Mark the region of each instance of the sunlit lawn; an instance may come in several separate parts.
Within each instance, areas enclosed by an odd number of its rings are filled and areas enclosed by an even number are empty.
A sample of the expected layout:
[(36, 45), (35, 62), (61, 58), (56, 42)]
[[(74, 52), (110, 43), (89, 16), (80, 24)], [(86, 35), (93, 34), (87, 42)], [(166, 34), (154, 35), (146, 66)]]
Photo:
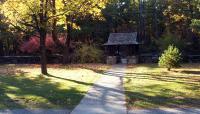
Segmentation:
[(78, 65), (63, 66), (59, 65), (50, 65), (48, 70), (49, 74), (48, 76), (44, 76), (40, 75), (40, 69), (38, 65), (1, 65), (0, 68), (0, 109), (27, 108), (62, 108), (73, 109), (80, 101), (93, 83), (95, 81), (102, 75), (96, 71), (102, 72), (108, 69), (109, 66), (98, 64), (87, 64), (83, 65), (82, 64)]
[(124, 80), (127, 99), (127, 105), (129, 109), (134, 109), (134, 108), (138, 109), (151, 108), (155, 108), (170, 107), (174, 108), (179, 107), (200, 107), (200, 64), (187, 64), (183, 65), (183, 67), (179, 69), (174, 69), (173, 71), (169, 72), (165, 69), (161, 68), (158, 68), (157, 65), (153, 64), (154, 65), (146, 64), (143, 65), (129, 66), (127, 70), (126, 78)]

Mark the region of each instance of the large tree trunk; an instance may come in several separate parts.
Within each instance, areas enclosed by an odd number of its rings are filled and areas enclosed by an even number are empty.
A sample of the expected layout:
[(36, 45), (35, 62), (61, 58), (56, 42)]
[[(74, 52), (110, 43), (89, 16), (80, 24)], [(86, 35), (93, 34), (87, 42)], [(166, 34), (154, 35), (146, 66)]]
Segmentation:
[(41, 56), (41, 70), (42, 74), (47, 75), (48, 74), (47, 71), (47, 64), (46, 49), (45, 43), (46, 35), (46, 31), (45, 30), (41, 30), (40, 33), (40, 42)]
[(48, 13), (47, 9), (48, 11), (47, 5), (48, 7), (48, 0), (44, 1), (46, 0), (40, 0), (40, 7), (39, 20), (40, 25), (39, 23), (38, 25), (38, 31), (40, 35), (40, 41), (41, 57), (41, 70), (42, 74), (46, 75), (48, 74), (47, 71), (47, 63), (46, 52), (46, 48), (45, 43), (47, 31), (46, 28), (47, 30), (47, 11)]
[(0, 56), (3, 56), (4, 55), (3, 44), (2, 40), (0, 38)]
[(153, 21), (154, 25), (154, 32), (155, 30), (154, 35), (156, 39), (159, 37), (158, 34), (158, 23), (157, 10), (156, 6), (157, 2), (157, 0), (154, 0), (154, 11), (153, 9), (154, 21), (153, 19), (154, 23)]
[[(63, 64), (69, 63), (71, 61), (70, 58), (70, 50), (71, 38), (71, 34), (72, 26), (69, 22), (69, 20), (72, 20), (72, 18), (70, 15), (68, 18), (68, 15), (65, 15), (65, 19), (66, 17), (65, 21), (67, 29), (67, 36), (66, 40), (67, 38), (63, 51)], [(66, 7), (66, 1), (64, 0), (62, 0), (64, 6)]]
[(66, 24), (67, 28), (67, 38), (66, 43), (64, 48), (63, 57), (63, 64), (69, 63), (70, 61), (70, 51), (71, 37), (71, 24), (67, 23), (69, 24)]
[(51, 33), (52, 31), (52, 36), (53, 40), (56, 45), (56, 46), (58, 49), (62, 49), (63, 48), (62, 45), (59, 40), (57, 35), (57, 31), (56, 27), (57, 23), (56, 14), (57, 13), (56, 10), (56, 2), (55, 1), (57, 0), (51, 0), (51, 2), (52, 12), (55, 17), (52, 19), (52, 29)]

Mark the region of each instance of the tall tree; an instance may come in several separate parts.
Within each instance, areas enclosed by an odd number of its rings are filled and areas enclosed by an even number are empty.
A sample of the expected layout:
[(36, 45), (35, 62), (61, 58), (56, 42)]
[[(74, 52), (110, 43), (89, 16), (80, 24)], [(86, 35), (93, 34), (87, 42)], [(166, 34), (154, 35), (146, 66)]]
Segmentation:
[(95, 0), (73, 0), (69, 1), (61, 0), (28, 0), (30, 1), (24, 0), (7, 0), (1, 4), (1, 11), (7, 19), (7, 22), (14, 27), (19, 27), (21, 31), (27, 28), (35, 30), (34, 31), (39, 33), (40, 40), (41, 54), (41, 70), (43, 74), (47, 74), (47, 70), (46, 65), (47, 62), (46, 57), (46, 45), (45, 47), (46, 34), (51, 31), (53, 38), (54, 42), (59, 46), (60, 44), (57, 36), (57, 32), (56, 27), (60, 25), (65, 24), (66, 25), (65, 29), (67, 29), (68, 35), (67, 41), (68, 41), (65, 47), (69, 48), (70, 42), (70, 30), (72, 29), (73, 21), (77, 18), (84, 17), (89, 15), (93, 17), (98, 17), (101, 13), (101, 9), (104, 8), (104, 4), (106, 0), (97, 1)]
[(33, 20), (37, 23), (36, 28), (36, 29), (39, 33), (40, 35), (40, 40), (41, 56), (41, 70), (42, 74), (48, 75), (46, 74), (48, 74), (47, 71), (47, 65), (46, 67), (47, 63), (46, 52), (46, 48), (45, 44), (47, 31), (47, 24), (48, 18), (47, 20), (48, 16), (47, 18), (48, 14), (47, 16), (48, 10), (48, 2), (50, 1), (46, 0), (40, 0), (39, 18), (38, 20), (37, 17), (34, 13), (33, 16), (34, 17)]
[(64, 7), (63, 9), (65, 13), (64, 17), (64, 21), (65, 27), (67, 30), (66, 43), (64, 47), (63, 56), (64, 54), (64, 59), (63, 61), (64, 63), (68, 63), (70, 61), (69, 58), (69, 53), (71, 42), (71, 33), (74, 25), (75, 25), (79, 26), (75, 23), (78, 19), (79, 20), (82, 18), (100, 18), (102, 17), (101, 12), (102, 9), (104, 8), (107, 1), (108, 0), (99, 0), (101, 1), (93, 0), (76, 0), (70, 1), (66, 0), (62, 0), (63, 5)]
[(40, 40), (41, 58), (41, 70), (42, 74), (47, 74), (47, 68), (46, 63), (47, 65), (46, 53), (46, 49), (45, 42), (46, 36), (48, 29), (48, 22), (50, 18), (48, 14), (49, 14), (49, 8), (50, 10), (49, 4), (49, 0), (29, 0), (31, 1), (23, 0), (7, 0), (2, 4), (1, 9), (2, 13), (4, 14), (7, 19), (8, 23), (14, 27), (19, 27), (22, 29), (27, 28), (27, 27), (32, 29), (39, 33)]

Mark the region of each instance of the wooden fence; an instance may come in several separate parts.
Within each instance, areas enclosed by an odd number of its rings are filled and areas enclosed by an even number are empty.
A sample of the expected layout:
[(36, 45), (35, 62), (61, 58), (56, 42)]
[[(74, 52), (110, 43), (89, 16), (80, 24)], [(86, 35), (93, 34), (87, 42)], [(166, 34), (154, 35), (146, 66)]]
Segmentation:
[[(40, 56), (0, 56), (0, 64), (39, 64), (40, 62)], [(62, 59), (63, 57), (59, 55), (60, 56), (56, 55), (53, 55), (55, 56), (48, 56), (47, 58), (47, 62), (50, 63), (62, 63)]]

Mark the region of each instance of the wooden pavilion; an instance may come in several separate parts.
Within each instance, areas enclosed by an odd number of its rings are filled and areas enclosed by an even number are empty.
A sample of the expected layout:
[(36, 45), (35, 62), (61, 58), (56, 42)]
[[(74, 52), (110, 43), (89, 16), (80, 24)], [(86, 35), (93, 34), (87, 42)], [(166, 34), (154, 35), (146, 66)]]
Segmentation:
[(107, 43), (104, 44), (107, 57), (107, 61), (106, 59), (107, 64), (115, 64), (119, 63), (130, 64), (134, 64), (138, 63), (139, 47), (139, 43), (137, 41), (137, 33), (135, 32), (133, 33), (111, 33), (108, 39)]

